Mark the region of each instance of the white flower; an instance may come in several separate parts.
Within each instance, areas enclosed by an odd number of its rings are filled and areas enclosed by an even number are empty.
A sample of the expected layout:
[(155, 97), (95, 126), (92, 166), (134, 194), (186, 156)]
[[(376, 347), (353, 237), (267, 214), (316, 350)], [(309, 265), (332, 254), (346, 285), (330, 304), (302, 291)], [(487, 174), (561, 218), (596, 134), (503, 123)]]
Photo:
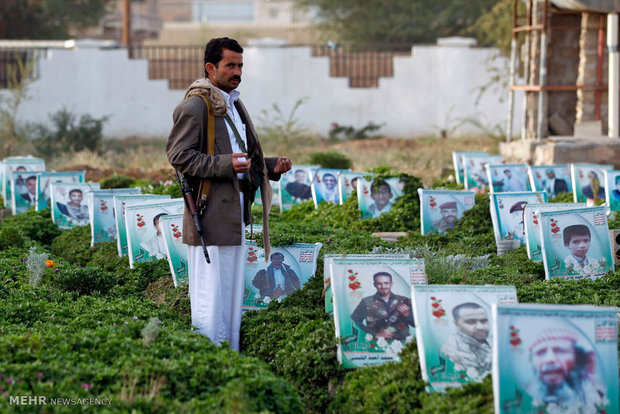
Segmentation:
[(469, 367), (466, 371), (468, 377), (472, 379), (477, 379), (479, 376), (477, 369), (473, 367)]
[(261, 297), (260, 293), (258, 292), (257, 292), (254, 297), (257, 299)]
[(410, 335), (406, 337), (405, 342), (407, 344), (409, 344), (414, 339), (413, 336)]
[(455, 364), (454, 367), (455, 371), (462, 371), (465, 369), (459, 364)]
[(600, 268), (601, 267), (598, 261), (593, 261), (590, 265), (591, 268), (595, 270)]
[(377, 341), (377, 345), (382, 349), (386, 348), (387, 346), (387, 342), (385, 338), (384, 337), (380, 337)]
[(392, 352), (396, 354), (399, 354), (402, 350), (404, 348), (402, 343), (398, 340), (394, 340), (390, 346), (391, 353)]
[(365, 336), (365, 340), (370, 342), (371, 341), (374, 339), (373, 335), (369, 333), (368, 332)]
[(263, 298), (263, 302), (266, 304), (269, 304), (271, 300), (272, 299), (268, 296), (267, 296)]

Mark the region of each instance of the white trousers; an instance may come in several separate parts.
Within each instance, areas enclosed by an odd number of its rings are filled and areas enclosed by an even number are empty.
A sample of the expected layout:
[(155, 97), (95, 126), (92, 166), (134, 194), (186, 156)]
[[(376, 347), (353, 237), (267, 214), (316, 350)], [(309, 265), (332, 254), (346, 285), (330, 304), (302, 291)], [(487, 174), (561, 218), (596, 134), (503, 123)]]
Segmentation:
[(213, 343), (218, 344), (223, 341), (229, 341), (232, 349), (239, 351), (241, 315), (244, 287), (244, 278), (246, 257), (245, 246), (245, 229), (243, 225), (243, 195), (240, 193), (242, 212), (241, 246), (207, 246), (211, 264), (207, 263), (201, 246), (188, 246), (188, 273), (192, 323), (196, 328), (196, 332), (209, 337)]

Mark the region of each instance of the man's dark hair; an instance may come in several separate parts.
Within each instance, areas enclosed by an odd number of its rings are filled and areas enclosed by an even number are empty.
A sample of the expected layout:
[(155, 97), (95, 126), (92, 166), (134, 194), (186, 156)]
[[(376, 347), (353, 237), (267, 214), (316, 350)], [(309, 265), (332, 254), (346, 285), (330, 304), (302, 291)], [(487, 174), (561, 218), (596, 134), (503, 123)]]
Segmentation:
[(336, 177), (333, 174), (329, 173), (325, 173), (323, 176), (323, 180), (325, 180), (325, 178), (329, 176), (330, 177), (332, 177), (335, 181)]
[(563, 233), (563, 237), (564, 245), (567, 246), (570, 244), (571, 239), (573, 236), (584, 235), (591, 237), (591, 234), (588, 226), (581, 224), (572, 225), (565, 228)]
[(476, 303), (472, 302), (465, 302), (467, 303), (463, 303), (456, 306), (452, 309), (452, 315), (454, 320), (457, 321), (460, 317), (459, 313), (461, 309), (484, 309), (482, 306)]
[(384, 185), (387, 186), (388, 190), (389, 190), (390, 194), (392, 194), (391, 187), (385, 180), (377, 179), (371, 185), (371, 194), (376, 194), (379, 190), (380, 187)]
[(161, 217), (165, 215), (168, 215), (168, 213), (167, 213), (163, 212), (165, 213), (160, 213), (156, 215), (153, 219), (153, 224), (155, 227), (157, 222), (160, 218)]
[(78, 193), (83, 194), (81, 190), (79, 189), (73, 189), (69, 191), (69, 196), (71, 196), (71, 194), (75, 192), (80, 192)]
[(207, 44), (205, 48), (204, 59), (205, 73), (205, 77), (208, 77), (208, 74), (206, 70), (206, 64), (211, 63), (217, 66), (222, 59), (223, 53), (223, 49), (227, 49), (239, 53), (243, 53), (243, 49), (237, 41), (233, 39), (226, 37), (216, 38), (210, 40)]
[(272, 258), (277, 255), (282, 257), (284, 260), (284, 255), (282, 253), (278, 252), (275, 252), (270, 255), (270, 259), (274, 259)]
[(386, 272), (378, 272), (373, 275), (373, 284), (376, 283), (376, 278), (382, 276), (389, 277), (391, 282), (392, 280), (392, 276), (390, 273)]
[(36, 180), (36, 176), (33, 175), (28, 177), (27, 176), (26, 181), (33, 179)]

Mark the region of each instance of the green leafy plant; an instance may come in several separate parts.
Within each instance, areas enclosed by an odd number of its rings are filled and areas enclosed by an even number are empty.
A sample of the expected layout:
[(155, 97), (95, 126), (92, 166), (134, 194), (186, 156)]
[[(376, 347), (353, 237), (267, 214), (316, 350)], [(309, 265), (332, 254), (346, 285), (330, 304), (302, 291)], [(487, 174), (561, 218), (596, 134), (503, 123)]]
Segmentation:
[(120, 175), (114, 174), (113, 176), (105, 178), (100, 181), (100, 189), (126, 188), (130, 187), (134, 184), (135, 180), (131, 177), (124, 175)]
[(309, 159), (309, 163), (315, 165), (319, 165), (323, 168), (346, 169), (350, 169), (352, 166), (352, 161), (347, 157), (340, 153), (333, 151), (328, 152), (315, 152), (310, 154)]
[(328, 137), (330, 141), (344, 141), (354, 139), (369, 139), (378, 137), (381, 135), (371, 135), (370, 133), (377, 131), (382, 127), (382, 124), (375, 124), (371, 122), (359, 129), (352, 126), (346, 126), (333, 122), (328, 133)]

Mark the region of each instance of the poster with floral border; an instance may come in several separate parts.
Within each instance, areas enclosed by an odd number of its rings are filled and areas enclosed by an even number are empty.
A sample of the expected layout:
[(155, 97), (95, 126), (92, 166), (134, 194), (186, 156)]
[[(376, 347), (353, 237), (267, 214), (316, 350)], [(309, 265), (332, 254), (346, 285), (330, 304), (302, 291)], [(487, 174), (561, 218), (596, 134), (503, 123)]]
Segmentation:
[(490, 193), (490, 210), (494, 233), (496, 240), (519, 240), (520, 245), (525, 245), (524, 208), (527, 203), (547, 203), (547, 198), (546, 192), (539, 192)]
[(620, 170), (605, 170), (604, 172), (606, 191), (606, 201), (608, 208), (610, 212), (616, 212), (620, 211)]
[(500, 155), (466, 155), (463, 156), (464, 176), (464, 186), (466, 190), (474, 190), (477, 192), (483, 193), (489, 191), (489, 181), (485, 169), (485, 165), (502, 165), (502, 159)]
[(247, 240), (246, 245), (245, 287), (244, 291), (243, 304), (243, 310), (256, 310), (266, 308), (272, 300), (280, 301), (306, 284), (309, 279), (315, 275), (317, 267), (317, 260), (322, 244), (318, 243), (311, 244), (305, 243), (298, 243), (286, 246), (272, 247), (269, 260), (265, 263), (265, 251), (253, 241)]
[[(12, 196), (10, 179), (11, 180), (13, 171), (41, 172), (45, 171), (45, 163), (43, 159), (30, 156), (17, 156), (13, 157), (6, 157), (3, 161), (3, 166), (2, 195), (5, 208), (11, 208), (11, 202)], [(21, 193), (26, 192), (24, 179), (27, 177), (20, 177), (17, 187), (17, 191)]]
[(157, 203), (163, 200), (168, 200), (172, 198), (168, 195), (139, 194), (141, 195), (114, 195), (113, 201), (113, 205), (115, 213), (115, 217), (117, 236), (117, 248), (119, 256), (120, 257), (128, 255), (127, 234), (125, 223), (125, 210), (126, 206), (137, 204)]
[(312, 186), (311, 184), (312, 197), (315, 207), (322, 202), (326, 202), (334, 204), (341, 204), (341, 201), (338, 189), (338, 183), (341, 170), (337, 169), (320, 168), (312, 172)]
[(280, 181), (280, 189), (279, 194), (280, 198), (279, 203), (282, 211), (288, 210), (293, 206), (312, 199), (311, 183), (312, 177), (312, 173), (320, 166), (310, 165), (295, 165), (286, 173), (281, 175)]
[(89, 225), (90, 220), (87, 202), (90, 191), (100, 189), (100, 183), (66, 183), (50, 183), (51, 207), (52, 205), (51, 214), (53, 222), (57, 224), (60, 229), (67, 229), (78, 226), (84, 226)]
[(520, 164), (484, 165), (488, 182), (492, 184), (489, 187), (490, 192), (516, 192), (531, 191), (531, 187), (528, 176), (528, 165), (524, 163)]
[(182, 239), (183, 223), (183, 214), (175, 214), (160, 217), (160, 227), (166, 248), (167, 252), (167, 258), (170, 268), (173, 281), (175, 287), (188, 282), (188, 252), (187, 245), (183, 243)]
[(453, 151), (452, 156), (455, 175), (455, 179), (458, 184), (464, 184), (465, 180), (464, 179), (464, 165), (463, 158), (465, 155), (472, 156), (483, 156), (490, 155), (486, 152), (482, 151), (475, 152), (477, 151)]
[(36, 207), (37, 196), (36, 189), (37, 175), (42, 173), (41, 172), (31, 171), (14, 171), (10, 180), (11, 206), (12, 214), (14, 215), (26, 212), (31, 208)]
[(423, 379), (428, 383), (427, 390), (431, 392), (442, 392), (451, 387), (460, 387), (467, 382), (481, 382), (486, 376), (491, 374), (492, 348), (492, 318), (491, 312), (492, 304), (513, 304), (518, 302), (515, 286), (434, 285), (413, 285), (412, 290), (417, 346)]
[(542, 243), (542, 252), (546, 278), (550, 279), (559, 277), (567, 279), (597, 278), (603, 276), (610, 270), (614, 270), (613, 257), (605, 205), (596, 207), (574, 208), (569, 210), (540, 212), (540, 236)]
[(463, 217), (464, 212), (473, 207), (475, 203), (475, 191), (432, 190), (422, 189), (418, 189), (418, 194), (420, 199), (421, 223), (421, 234), (423, 235), (435, 232), (444, 233), (449, 228), (454, 228), (456, 222)]
[(117, 229), (115, 217), (114, 202), (114, 195), (121, 195), (140, 194), (141, 188), (117, 188), (113, 189), (94, 190), (90, 192), (88, 199), (88, 203), (91, 231), (91, 246), (98, 242), (116, 241), (117, 237)]
[(573, 208), (581, 208), (585, 207), (585, 203), (528, 203), (524, 209), (524, 222), (526, 246), (526, 250), (530, 259), (534, 261), (540, 262), (543, 260), (542, 255), (542, 243), (540, 239), (540, 231), (539, 227), (540, 223), (540, 218), (539, 213), (545, 211), (556, 211), (567, 210)]
[[(339, 339), (337, 347), (338, 360), (346, 368), (357, 368), (365, 366), (378, 365), (391, 361), (400, 361), (399, 354), (406, 344), (416, 337), (413, 318), (413, 307), (411, 303), (411, 284), (426, 284), (427, 280), (423, 259), (390, 259), (386, 260), (354, 259), (333, 259), (331, 263), (331, 283), (333, 295), (334, 316), (336, 335)], [(381, 298), (384, 294), (389, 296), (387, 304)], [(376, 275), (377, 286), (372, 275)]]
[(403, 195), (403, 189), (404, 185), (398, 177), (393, 177), (384, 179), (374, 178), (374, 176), (365, 176), (358, 179), (357, 183), (358, 207), (361, 212), (361, 218), (378, 218), (380, 215), (390, 211), (397, 198)]
[(167, 253), (166, 246), (161, 233), (161, 225), (158, 219), (165, 215), (170, 215), (183, 214), (184, 210), (184, 198), (163, 200), (156, 203), (134, 204), (125, 206), (125, 224), (127, 232), (127, 243), (130, 268), (133, 268), (134, 264), (138, 262), (145, 262), (162, 259), (166, 258)]
[(574, 202), (585, 202), (593, 206), (596, 202), (605, 200), (605, 192), (604, 170), (614, 170), (613, 165), (600, 164), (574, 163), (571, 166), (571, 178), (573, 185)]
[(57, 183), (61, 182), (70, 183), (84, 183), (86, 179), (86, 170), (81, 170), (77, 171), (49, 172), (42, 172), (37, 175), (37, 201), (36, 210), (41, 211), (47, 208), (51, 208), (50, 183)]
[(495, 414), (519, 414), (523, 413), (560, 414), (607, 414), (619, 412), (618, 349), (618, 333), (617, 308), (578, 305), (527, 304), (499, 305), (493, 306), (493, 389)]
[(324, 257), (324, 266), (323, 266), (325, 309), (328, 314), (333, 315), (333, 297), (331, 285), (331, 264), (333, 259), (356, 259), (381, 260), (386, 259), (388, 262), (392, 259), (410, 258), (408, 254), (325, 254)]
[(569, 164), (560, 164), (556, 165), (550, 165), (528, 166), (528, 174), (530, 181), (531, 188), (535, 191), (546, 191), (549, 198), (554, 197), (562, 193), (573, 191), (573, 187)]
[(345, 201), (350, 197), (354, 190), (357, 190), (357, 182), (361, 176), (373, 176), (373, 174), (369, 173), (341, 170), (338, 180), (338, 189), (340, 200), (340, 204), (344, 204)]

